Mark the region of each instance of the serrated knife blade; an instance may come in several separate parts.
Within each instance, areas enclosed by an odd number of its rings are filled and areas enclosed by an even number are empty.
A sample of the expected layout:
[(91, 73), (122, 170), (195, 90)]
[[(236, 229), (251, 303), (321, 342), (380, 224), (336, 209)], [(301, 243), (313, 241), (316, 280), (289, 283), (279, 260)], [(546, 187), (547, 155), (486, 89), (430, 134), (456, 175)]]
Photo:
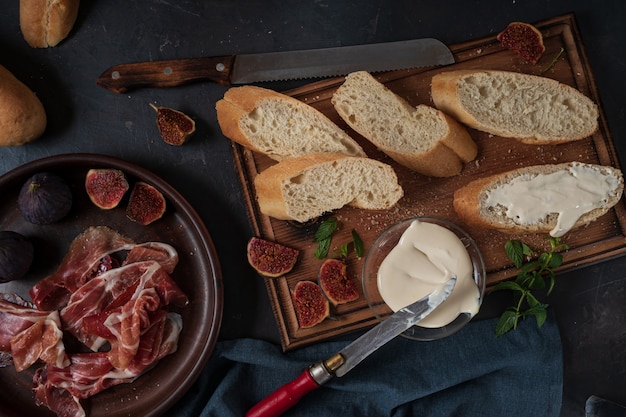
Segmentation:
[(98, 77), (96, 84), (113, 92), (122, 93), (134, 88), (143, 87), (173, 87), (196, 81), (211, 81), (226, 85), (236, 85), (260, 82), (315, 78), (345, 75), (352, 72), (362, 70), (374, 73), (382, 71), (408, 69), (432, 66), (450, 65), (455, 62), (453, 54), (441, 41), (431, 38), (382, 43), (306, 50), (206, 57), (120, 64), (109, 68)]

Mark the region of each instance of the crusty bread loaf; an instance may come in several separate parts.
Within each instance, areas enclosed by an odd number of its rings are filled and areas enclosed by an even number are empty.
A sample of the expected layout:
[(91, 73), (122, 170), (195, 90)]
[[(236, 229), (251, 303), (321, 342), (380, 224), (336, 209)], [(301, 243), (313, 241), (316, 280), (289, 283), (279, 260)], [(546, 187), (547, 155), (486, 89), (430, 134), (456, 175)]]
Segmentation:
[(470, 127), (502, 137), (511, 137), (530, 144), (557, 144), (587, 138), (597, 130), (599, 113), (596, 104), (576, 89), (549, 78), (505, 71), (481, 70), (459, 70), (436, 74), (432, 80), (431, 90), (433, 101), (437, 107)]
[(365, 156), (364, 150), (352, 138), (318, 110), (296, 99), (269, 89), (253, 86), (243, 86), (229, 89), (221, 100), (216, 103), (218, 122), (224, 135), (234, 141), (254, 151), (265, 154), (275, 160), (322, 152), (341, 153), (357, 156)]
[(18, 146), (32, 141), (40, 137), (45, 130), (47, 123), (47, 118), (43, 105), (35, 93), (19, 80), (7, 69), (0, 65), (0, 146)]
[(442, 112), (427, 105), (412, 106), (405, 100), (390, 90), (367, 72), (361, 71), (349, 74), (343, 84), (337, 89), (332, 98), (332, 103), (338, 113), (349, 126), (372, 143), (398, 163), (424, 175), (439, 177), (453, 176), (460, 173), (464, 163), (473, 160), (477, 154), (477, 146), (463, 126)]
[(392, 208), (403, 195), (403, 191), (398, 182), (396, 174), (391, 166), (370, 158), (348, 156), (343, 154), (317, 153), (284, 160), (258, 174), (254, 182), (259, 206), (262, 213), (281, 220), (294, 220), (300, 222), (305, 222), (346, 205), (350, 205), (358, 208), (380, 210)]
[(473, 181), (457, 190), (454, 195), (454, 209), (465, 222), (482, 227), (501, 230), (508, 233), (549, 232), (554, 236), (561, 236), (571, 229), (592, 222), (609, 211), (621, 198), (624, 185), (621, 171), (613, 167), (573, 162), (551, 165), (535, 165), (514, 170)]
[(74, 25), (78, 14), (79, 4), (79, 0), (20, 0), (20, 26), (24, 38), (31, 47), (38, 48), (54, 47), (68, 36)]

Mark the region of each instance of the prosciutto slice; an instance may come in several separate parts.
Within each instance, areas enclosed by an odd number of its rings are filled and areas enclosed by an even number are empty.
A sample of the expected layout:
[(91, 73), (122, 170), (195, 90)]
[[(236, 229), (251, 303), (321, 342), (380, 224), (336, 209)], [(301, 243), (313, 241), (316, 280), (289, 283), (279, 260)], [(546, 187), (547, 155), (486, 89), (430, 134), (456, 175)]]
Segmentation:
[(178, 263), (179, 259), (177, 251), (170, 245), (160, 242), (147, 242), (145, 243), (137, 244), (130, 250), (124, 262), (126, 264), (149, 260), (157, 261), (164, 269), (168, 273), (172, 273)]
[[(160, 242), (136, 243), (107, 227), (90, 227), (74, 240), (56, 272), (34, 285), (29, 291), (33, 304), (18, 297), (0, 296), (0, 350), (4, 355), (1, 360), (8, 363), (7, 356), (19, 372), (40, 361), (45, 364), (34, 372), (33, 390), (38, 405), (44, 405), (61, 417), (85, 417), (85, 412), (80, 401), (118, 384), (131, 382), (150, 369), (164, 356), (176, 351), (183, 318), (177, 313), (168, 311), (170, 306), (183, 307), (189, 303), (187, 296), (170, 276), (179, 262), (178, 252), (171, 246)], [(71, 352), (66, 352), (63, 342), (64, 334), (71, 334), (84, 345)]]
[(72, 242), (66, 255), (55, 273), (41, 280), (31, 288), (30, 293), (31, 298), (37, 307), (42, 310), (54, 310), (62, 308), (67, 302), (70, 296), (89, 280), (95, 273), (100, 265), (101, 260), (112, 253), (124, 250), (130, 250), (135, 244), (132, 240), (105, 226), (98, 226), (88, 228)]
[(72, 295), (68, 304), (61, 312), (61, 316), (67, 330), (88, 347), (96, 352), (107, 340), (111, 347), (109, 353), (111, 363), (118, 369), (125, 369), (133, 359), (138, 350), (141, 333), (150, 326), (154, 315), (159, 309), (172, 303), (178, 306), (185, 306), (188, 301), (187, 297), (160, 265), (157, 261), (144, 261), (126, 265), (109, 271), (91, 280)]
[(85, 399), (115, 385), (131, 382), (151, 368), (161, 358), (176, 351), (179, 334), (182, 328), (182, 317), (176, 313), (166, 313), (151, 324), (141, 337), (138, 352), (129, 366), (124, 370), (118, 370), (110, 363), (108, 355), (104, 352), (82, 353), (70, 355), (71, 363), (68, 367), (61, 368), (51, 365), (40, 369), (35, 375), (33, 380), (35, 397), (39, 405), (45, 405), (61, 417), (84, 417), (85, 413), (80, 403), (80, 399)]
[(0, 299), (0, 351), (7, 353), (11, 353), (14, 365), (18, 372), (26, 369), (39, 360), (61, 367), (68, 366), (69, 362), (62, 339), (63, 333), (58, 311), (40, 311), (33, 308), (13, 303), (4, 299)]

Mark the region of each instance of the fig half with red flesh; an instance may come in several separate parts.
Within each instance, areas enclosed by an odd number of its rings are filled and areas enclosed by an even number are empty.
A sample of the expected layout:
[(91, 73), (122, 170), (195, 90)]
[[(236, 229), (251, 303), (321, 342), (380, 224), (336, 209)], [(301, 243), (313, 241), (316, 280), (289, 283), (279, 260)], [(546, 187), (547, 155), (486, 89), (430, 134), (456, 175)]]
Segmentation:
[(524, 22), (512, 22), (502, 31), (497, 36), (497, 40), (505, 47), (515, 52), (525, 60), (533, 64), (537, 63), (545, 51), (545, 46), (543, 41), (543, 37), (540, 31), (532, 25)]
[(309, 281), (299, 281), (295, 286), (292, 292), (292, 298), (298, 323), (301, 328), (310, 328), (320, 323), (330, 315), (330, 307), (329, 302), (319, 286), (315, 282)]
[(327, 259), (322, 264), (319, 271), (319, 280), (320, 286), (332, 304), (335, 305), (344, 304), (355, 300), (359, 298), (359, 293), (355, 281), (347, 275), (347, 265), (339, 259)]
[(147, 225), (161, 218), (165, 212), (166, 206), (166, 202), (162, 193), (153, 186), (139, 180), (133, 187), (126, 210), (126, 214), (129, 219), (143, 225)]
[(182, 146), (187, 140), (195, 131), (195, 121), (184, 113), (183, 112), (166, 107), (155, 106), (151, 102), (150, 105), (157, 113), (156, 123), (161, 137), (168, 144), (175, 146)]
[(91, 169), (86, 173), (85, 188), (87, 193), (91, 201), (97, 206), (102, 209), (108, 210), (117, 207), (129, 188), (129, 184), (124, 173), (120, 170), (114, 169)]
[(249, 241), (247, 247), (247, 256), (249, 264), (260, 274), (267, 277), (278, 277), (290, 272), (293, 268), (297, 260), (299, 252), (298, 250), (270, 241), (256, 237), (252, 237)]

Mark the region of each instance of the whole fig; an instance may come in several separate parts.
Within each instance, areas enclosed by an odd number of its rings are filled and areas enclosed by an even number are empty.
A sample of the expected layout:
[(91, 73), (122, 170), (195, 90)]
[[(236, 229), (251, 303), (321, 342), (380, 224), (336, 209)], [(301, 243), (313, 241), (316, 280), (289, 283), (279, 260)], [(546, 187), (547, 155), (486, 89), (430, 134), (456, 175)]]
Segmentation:
[(18, 205), (25, 219), (30, 223), (42, 225), (53, 223), (61, 219), (67, 215), (72, 205), (72, 195), (70, 187), (63, 178), (55, 174), (45, 172), (34, 174), (22, 187), (18, 199)]
[(2, 283), (22, 278), (29, 270), (33, 260), (34, 252), (32, 243), (22, 235), (16, 232), (10, 231), (0, 231), (0, 281)]

